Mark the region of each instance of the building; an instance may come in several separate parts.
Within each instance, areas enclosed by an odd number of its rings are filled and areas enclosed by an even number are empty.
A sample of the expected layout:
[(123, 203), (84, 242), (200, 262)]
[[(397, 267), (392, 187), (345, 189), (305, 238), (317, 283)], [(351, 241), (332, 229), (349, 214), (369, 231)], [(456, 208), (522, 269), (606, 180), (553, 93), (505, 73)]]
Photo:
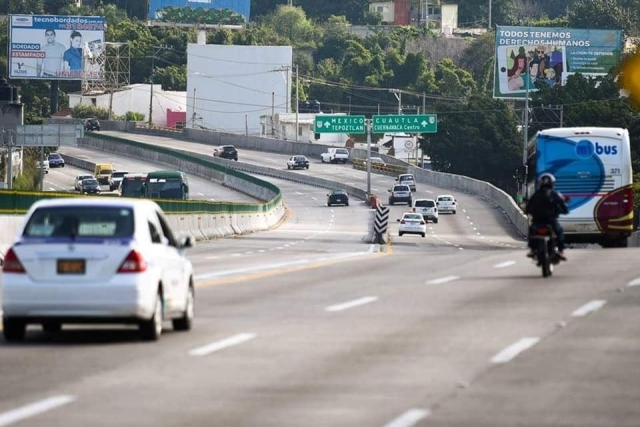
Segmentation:
[(420, 26), (427, 25), (431, 28), (440, 29), (440, 32), (446, 35), (451, 35), (454, 29), (458, 29), (458, 5), (453, 3), (446, 3), (441, 0), (382, 0), (370, 2), (369, 7), (370, 12), (375, 13), (379, 13), (382, 17), (382, 25), (410, 25), (412, 24)]
[(187, 127), (207, 129), (224, 132), (241, 134), (258, 135), (262, 133), (261, 117), (267, 115), (274, 116), (278, 114), (291, 112), (292, 65), (293, 53), (291, 46), (256, 46), (189, 44), (187, 48)]
[[(286, 140), (296, 141), (296, 113), (277, 113), (273, 115), (264, 115), (260, 117), (260, 123), (261, 129), (260, 136)], [(325, 145), (344, 146), (349, 138), (348, 134), (333, 134), (329, 133), (315, 134), (315, 119), (318, 114), (314, 113), (300, 113), (297, 120), (298, 126), (298, 137), (297, 141), (303, 143), (316, 143)]]
[(151, 85), (147, 84), (134, 84), (121, 89), (112, 93), (82, 94), (69, 94), (69, 106), (72, 108), (79, 104), (84, 105), (91, 105), (109, 110), (110, 108), (112, 113), (119, 116), (124, 116), (128, 112), (132, 112), (143, 114), (148, 120), (151, 101), (153, 102), (152, 106), (152, 123), (157, 126), (163, 127), (167, 127), (169, 117), (169, 111), (175, 112), (180, 111), (186, 112), (187, 97), (186, 92), (168, 91), (163, 91), (160, 85), (157, 84), (153, 86), (153, 99), (151, 99)]

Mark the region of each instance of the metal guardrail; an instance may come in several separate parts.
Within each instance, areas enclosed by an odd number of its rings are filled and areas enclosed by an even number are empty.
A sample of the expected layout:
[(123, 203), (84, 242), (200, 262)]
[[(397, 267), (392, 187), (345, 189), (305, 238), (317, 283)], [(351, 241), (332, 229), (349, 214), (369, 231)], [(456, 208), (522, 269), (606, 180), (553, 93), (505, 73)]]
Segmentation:
[[(407, 173), (408, 167), (388, 164), (371, 163), (371, 172), (385, 175), (394, 176), (401, 174)], [(367, 171), (366, 159), (353, 158), (351, 160), (354, 169)]]

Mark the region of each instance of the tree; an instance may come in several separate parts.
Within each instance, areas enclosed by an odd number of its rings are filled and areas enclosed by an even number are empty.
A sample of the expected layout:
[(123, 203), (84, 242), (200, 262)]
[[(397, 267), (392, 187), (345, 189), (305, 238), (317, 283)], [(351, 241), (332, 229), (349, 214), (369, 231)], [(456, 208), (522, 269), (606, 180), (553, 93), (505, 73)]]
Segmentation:
[(632, 25), (629, 13), (625, 9), (618, 6), (615, 0), (576, 0), (571, 8), (568, 17), (570, 28), (616, 29), (624, 30), (625, 35), (629, 35)]
[(431, 158), (433, 169), (437, 171), (463, 175), (489, 182), (503, 189), (515, 189), (513, 176), (521, 161), (521, 139), (516, 129), (519, 119), (505, 102), (482, 96), (474, 96), (462, 104), (438, 104), (436, 109), (438, 116), (438, 132), (434, 134), (424, 134), (421, 138), (421, 147)]
[(480, 93), (488, 94), (492, 91), (493, 85), (492, 76), (493, 78), (493, 69), (495, 62), (495, 35), (492, 33), (487, 33), (476, 39), (466, 48), (461, 58), (459, 65), (461, 68), (470, 72)]
[(268, 16), (264, 20), (264, 25), (268, 26), (277, 34), (284, 38), (287, 38), (294, 47), (315, 47), (315, 28), (312, 22), (308, 20), (303, 9), (299, 7), (280, 5), (274, 13)]

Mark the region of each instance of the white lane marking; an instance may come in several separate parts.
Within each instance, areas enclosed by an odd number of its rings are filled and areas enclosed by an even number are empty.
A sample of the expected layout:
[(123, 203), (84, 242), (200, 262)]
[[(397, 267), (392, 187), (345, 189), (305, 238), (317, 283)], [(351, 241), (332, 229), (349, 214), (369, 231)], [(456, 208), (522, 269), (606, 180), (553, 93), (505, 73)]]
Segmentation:
[(193, 349), (188, 353), (192, 356), (204, 356), (223, 349), (249, 341), (257, 337), (256, 333), (241, 333), (225, 339), (203, 346)]
[(350, 253), (345, 253), (334, 256), (315, 259), (301, 259), (301, 260), (270, 264), (260, 265), (252, 267), (217, 271), (213, 272), (205, 273), (196, 276), (195, 279), (200, 280), (212, 279), (241, 274), (247, 274), (271, 270), (298, 266), (325, 261), (330, 261), (370, 255), (368, 252), (354, 252)]
[(510, 260), (511, 261), (507, 261), (500, 263), (496, 264), (492, 267), (497, 268), (503, 268), (517, 264), (516, 263), (516, 261)]
[(425, 190), (426, 193), (433, 194), (434, 192), (433, 191)]
[(53, 187), (49, 187), (49, 191), (55, 191), (57, 190)]
[(523, 352), (538, 343), (540, 339), (537, 337), (526, 337), (507, 347), (500, 352), (495, 355), (491, 358), (491, 362), (496, 363), (506, 363), (510, 361)]
[(70, 403), (76, 400), (75, 396), (67, 395), (61, 395), (52, 397), (36, 402), (11, 410), (1, 413), (0, 414), (0, 426), (7, 426), (62, 406)]
[(639, 286), (640, 284), (640, 278), (637, 278), (629, 282), (627, 286), (631, 287), (635, 286)]
[(237, 257), (243, 255), (239, 253), (235, 253), (230, 255), (233, 257)]
[(332, 312), (340, 311), (370, 303), (375, 301), (379, 298), (371, 296), (369, 297), (365, 297), (351, 301), (343, 303), (330, 306), (324, 310)]
[(315, 197), (311, 197), (312, 200), (317, 200), (315, 201), (319, 200)]
[(410, 409), (393, 420), (384, 426), (387, 427), (410, 427), (415, 425), (419, 421), (429, 416), (430, 412), (429, 410), (415, 409)]
[(259, 253), (264, 253), (267, 251), (263, 249), (256, 251)]
[(470, 222), (470, 225), (473, 225), (473, 222)]
[(200, 193), (196, 193), (200, 196), (204, 196), (204, 194), (199, 192)]
[(217, 200), (213, 198), (209, 198), (209, 201), (215, 201)]
[(574, 311), (572, 314), (573, 317), (582, 317), (587, 315), (600, 309), (606, 304), (607, 300), (592, 300)]
[(253, 254), (253, 251), (247, 251), (245, 252), (243, 253), (245, 254)]
[(296, 191), (295, 194), (299, 195), (303, 195), (303, 193), (299, 192)]
[(446, 276), (444, 277), (427, 281), (426, 284), (429, 285), (437, 284), (441, 284), (449, 282), (454, 281), (460, 278), (459, 276)]
[(372, 188), (374, 187), (370, 188), (374, 191), (378, 191), (378, 189), (376, 188)]
[(208, 256), (204, 258), (207, 259), (212, 260), (214, 259), (218, 259), (221, 257), (219, 256)]

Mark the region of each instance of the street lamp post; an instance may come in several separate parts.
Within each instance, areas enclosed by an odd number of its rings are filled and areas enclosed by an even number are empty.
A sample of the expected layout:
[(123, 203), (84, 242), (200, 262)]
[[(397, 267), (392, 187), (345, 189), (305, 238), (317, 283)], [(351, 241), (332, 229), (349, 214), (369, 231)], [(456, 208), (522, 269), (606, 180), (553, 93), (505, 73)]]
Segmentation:
[(299, 71), (298, 64), (295, 64), (296, 80), (296, 114), (296, 118), (295, 141), (298, 142), (299, 140)]
[(528, 149), (528, 133), (529, 111), (528, 113), (529, 105), (529, 87), (531, 80), (530, 72), (530, 68), (528, 60), (525, 60), (525, 104), (524, 108), (523, 121), (523, 152), (522, 156), (524, 173), (523, 188), (522, 194), (526, 199), (527, 195), (526, 192), (527, 188), (526, 181), (527, 183), (528, 169), (527, 159)]

